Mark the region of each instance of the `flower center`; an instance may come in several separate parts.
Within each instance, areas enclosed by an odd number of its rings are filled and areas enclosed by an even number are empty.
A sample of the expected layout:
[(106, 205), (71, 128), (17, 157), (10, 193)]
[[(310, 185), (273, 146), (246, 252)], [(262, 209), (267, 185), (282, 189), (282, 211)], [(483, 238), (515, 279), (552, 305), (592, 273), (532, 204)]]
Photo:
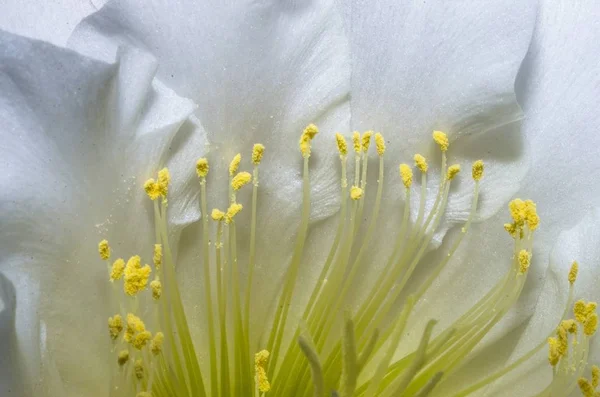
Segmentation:
[[(290, 313), (309, 227), (310, 203), (309, 161), (317, 127), (311, 124), (303, 132), (298, 143), (303, 160), (302, 214), (295, 243), (271, 321), (258, 340), (251, 340), (251, 316), (262, 304), (251, 300), (256, 265), (259, 168), (266, 147), (257, 143), (251, 152), (252, 173), (239, 170), (243, 159), (238, 153), (229, 164), (228, 208), (213, 209), (209, 217), (207, 197), (208, 160), (202, 157), (195, 166), (199, 179), (203, 231), (202, 256), (207, 330), (203, 340), (193, 341), (179, 291), (167, 225), (168, 196), (170, 176), (166, 168), (159, 171), (157, 179), (149, 179), (143, 186), (154, 207), (155, 231), (152, 266), (143, 264), (139, 255), (110, 262), (111, 249), (106, 239), (99, 243), (99, 256), (106, 262), (114, 296), (114, 314), (107, 320), (114, 359), (111, 382), (112, 395), (145, 397), (262, 396), (335, 396), (346, 397), (451, 395), (444, 392), (453, 372), (466, 362), (471, 352), (517, 301), (525, 284), (532, 254), (533, 235), (539, 224), (535, 203), (516, 199), (509, 204), (512, 221), (504, 226), (514, 241), (513, 253), (504, 277), (446, 329), (436, 329), (436, 320), (431, 318), (423, 330), (414, 330), (415, 307), (452, 258), (470, 228), (476, 210), (484, 166), (481, 159), (472, 164), (473, 193), (470, 214), (448, 252), (421, 283), (411, 282), (411, 292), (406, 299), (407, 285), (422, 261), (442, 220), (448, 204), (450, 187), (461, 170), (459, 165), (447, 165), (448, 137), (438, 130), (432, 135), (441, 152), (440, 178), (433, 205), (426, 211), (428, 162), (421, 154), (414, 155), (414, 166), (420, 175), (420, 194), (415, 219), (411, 221), (411, 197), (415, 176), (409, 164), (398, 165), (404, 205), (394, 236), (378, 236), (392, 241), (389, 256), (375, 258), (386, 265), (353, 312), (344, 309), (361, 268), (368, 263), (367, 250), (378, 233), (384, 178), (385, 142), (381, 134), (370, 131), (352, 134), (353, 179), (348, 183), (348, 145), (343, 135), (335, 134), (341, 169), (340, 195), (341, 199), (337, 227), (318, 278), (298, 323)], [(570, 289), (567, 307), (573, 306), (574, 319), (568, 319), (566, 309), (555, 332), (512, 364), (468, 385), (451, 396), (466, 396), (490, 384), (532, 359), (546, 344), (554, 377), (552, 382), (539, 396), (565, 396), (579, 386), (584, 396), (593, 396), (600, 377), (600, 370), (593, 366), (591, 381), (584, 379), (591, 336), (595, 333), (598, 321), (595, 302), (573, 301), (573, 288), (579, 268), (575, 262), (568, 277)], [(237, 198), (239, 190), (252, 183), (249, 254), (239, 259), (236, 217), (244, 208)], [(379, 162), (374, 202), (367, 206), (368, 152), (373, 139)], [(420, 342), (404, 357), (394, 357), (408, 332), (421, 334)], [(201, 345), (208, 354), (207, 366), (201, 367), (195, 349)], [(367, 207), (372, 211), (367, 223), (362, 215)], [(399, 302), (403, 302), (399, 316), (394, 314)], [(286, 336), (293, 335), (291, 344), (284, 343)]]

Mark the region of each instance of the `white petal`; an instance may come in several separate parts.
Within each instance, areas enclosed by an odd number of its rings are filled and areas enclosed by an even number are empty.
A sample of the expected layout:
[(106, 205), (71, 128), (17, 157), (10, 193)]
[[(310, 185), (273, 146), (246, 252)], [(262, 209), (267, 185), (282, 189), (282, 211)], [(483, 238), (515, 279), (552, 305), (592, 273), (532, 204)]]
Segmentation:
[(69, 36), (81, 20), (101, 6), (104, 0), (83, 1), (73, 0), (55, 0), (47, 2), (42, 2), (35, 0), (5, 0), (2, 4), (2, 11), (0, 15), (0, 28), (10, 32), (45, 41), (58, 45), (64, 46)]
[[(195, 159), (204, 153), (204, 133), (198, 123), (187, 118), (196, 106), (152, 79), (155, 62), (139, 51), (122, 50), (118, 64), (113, 65), (91, 60), (67, 50), (3, 33), (0, 56), (3, 67), (0, 77), (0, 122), (2, 137), (0, 149), (5, 166), (0, 182), (3, 192), (0, 204), (3, 228), (0, 232), (0, 246), (3, 253), (1, 268), (9, 273), (19, 287), (17, 295), (21, 310), (37, 313), (45, 323), (41, 324), (26, 316), (17, 326), (23, 345), (37, 345), (41, 331), (46, 330), (40, 339), (46, 344), (38, 349), (45, 363), (56, 362), (56, 370), (65, 383), (66, 395), (96, 395), (106, 389), (107, 369), (103, 361), (91, 359), (106, 355), (106, 318), (110, 313), (105, 301), (109, 291), (105, 265), (99, 260), (96, 247), (99, 240), (106, 237), (111, 243), (114, 254), (126, 257), (138, 253), (149, 260), (152, 250), (153, 226), (149, 202), (142, 189), (143, 182), (163, 165), (169, 166), (173, 176), (170, 198), (178, 204), (170, 207), (171, 220), (180, 228), (198, 218), (197, 193), (188, 187)], [(29, 299), (28, 293), (38, 294), (43, 300)]]

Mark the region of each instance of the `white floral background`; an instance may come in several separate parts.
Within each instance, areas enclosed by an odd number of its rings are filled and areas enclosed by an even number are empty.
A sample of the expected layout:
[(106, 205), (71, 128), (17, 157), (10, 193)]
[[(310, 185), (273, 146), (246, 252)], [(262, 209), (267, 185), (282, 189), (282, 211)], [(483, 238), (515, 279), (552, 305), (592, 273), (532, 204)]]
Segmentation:
[[(307, 122), (317, 121), (328, 139), (335, 130), (376, 129), (384, 132), (394, 157), (408, 162), (415, 151), (429, 151), (430, 131), (435, 127), (450, 131), (455, 159), (467, 161), (483, 157), (489, 165), (480, 215), (488, 221), (476, 225), (453, 268), (439, 278), (424, 307), (443, 323), (453, 316), (440, 310), (442, 301), (457, 300), (457, 313), (488, 289), (503, 270), (510, 244), (501, 226), (507, 218), (504, 206), (512, 196), (535, 199), (543, 223), (536, 235), (533, 264), (525, 294), (510, 316), (491, 335), (465, 375), (482, 366), (511, 361), (555, 325), (566, 294), (565, 274), (573, 258), (581, 264), (576, 296), (600, 300), (600, 155), (598, 99), (600, 95), (600, 6), (597, 2), (572, 0), (423, 2), (311, 1), (107, 1), (72, 1), (2, 0), (0, 6), (0, 61), (0, 270), (6, 277), (0, 278), (0, 396), (20, 396), (30, 379), (56, 378), (56, 384), (47, 385), (50, 395), (96, 395), (106, 371), (94, 358), (102, 354), (97, 347), (77, 343), (78, 336), (99, 330), (104, 321), (78, 324), (78, 313), (98, 307), (104, 268), (91, 271), (81, 263), (96, 256), (94, 246), (101, 232), (113, 232), (121, 245), (131, 249), (148, 243), (134, 231), (147, 229), (144, 200), (128, 189), (134, 181), (143, 181), (162, 161), (175, 171), (171, 218), (177, 232), (198, 217), (196, 185), (187, 184), (195, 159), (206, 152), (207, 142), (224, 157), (219, 171), (233, 154), (259, 140), (267, 146), (266, 163), (278, 164), (263, 179), (276, 216), (264, 216), (262, 230), (273, 230), (291, 241), (293, 221), (300, 183), (294, 159), (298, 133)], [(327, 219), (336, 210), (336, 175), (328, 172), (336, 149), (329, 143), (317, 147), (313, 219)], [(526, 395), (548, 380), (548, 367), (543, 360), (515, 383), (495, 390), (503, 395)], [(467, 183), (456, 192), (443, 232), (465, 215)], [(194, 226), (182, 233), (183, 244), (194, 237)], [(53, 344), (53, 362), (45, 355), (46, 343)], [(182, 260), (195, 254), (182, 247)], [(113, 224), (120, 219), (130, 222), (126, 227)], [(600, 345), (591, 356), (600, 361)], [(327, 221), (318, 232), (327, 232)]]

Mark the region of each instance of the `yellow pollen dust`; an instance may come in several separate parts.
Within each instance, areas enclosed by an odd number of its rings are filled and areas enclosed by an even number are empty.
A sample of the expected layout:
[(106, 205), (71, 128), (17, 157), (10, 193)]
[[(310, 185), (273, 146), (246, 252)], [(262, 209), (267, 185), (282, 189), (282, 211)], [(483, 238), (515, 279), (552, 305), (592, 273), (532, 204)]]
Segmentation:
[(569, 282), (571, 285), (574, 284), (577, 278), (578, 272), (578, 263), (575, 261), (574, 261), (571, 266), (568, 274), (568, 278)]
[(230, 224), (237, 213), (239, 213), (243, 208), (242, 204), (236, 203), (232, 203), (234, 204), (231, 204), (227, 211), (227, 212), (224, 216), (226, 224)]
[(386, 148), (385, 141), (381, 133), (379, 133), (379, 132), (375, 134), (375, 138), (376, 148), (377, 152), (380, 157), (384, 155)]
[(266, 350), (263, 350), (255, 354), (255, 365), (256, 381), (258, 385), (259, 391), (264, 393), (270, 391), (270, 384), (267, 377), (266, 367), (270, 353)]
[(523, 249), (519, 252), (518, 256), (519, 266), (519, 274), (522, 274), (526, 273), (530, 265), (531, 256), (529, 252), (527, 250)]
[(216, 221), (221, 221), (225, 217), (225, 213), (223, 211), (219, 211), (221, 210), (215, 208), (215, 209), (212, 210), (211, 215), (212, 219)]
[(98, 251), (102, 260), (108, 260), (110, 257), (111, 252), (110, 247), (107, 240), (103, 240), (99, 242), (98, 247)]
[(459, 164), (454, 164), (449, 167), (447, 171), (447, 180), (451, 180), (460, 172), (460, 168), (461, 169)]
[(372, 131), (367, 131), (363, 133), (362, 140), (362, 151), (365, 153), (367, 153), (370, 146), (371, 137), (373, 136), (374, 132)]
[(142, 380), (144, 377), (144, 368), (142, 359), (139, 359), (135, 361), (134, 368), (135, 375), (138, 380)]
[(346, 141), (344, 137), (341, 133), (337, 132), (335, 135), (338, 150), (341, 156), (346, 156), (347, 154), (347, 145)]
[(196, 166), (196, 170), (198, 177), (202, 178), (206, 177), (209, 171), (209, 167), (208, 160), (205, 158), (199, 158), (201, 159), (197, 160)]
[(115, 281), (121, 279), (123, 275), (125, 267), (125, 263), (123, 259), (121, 258), (117, 258), (119, 259), (115, 260), (111, 267), (110, 276), (110, 280), (114, 282)]
[(421, 172), (426, 173), (428, 169), (428, 164), (425, 158), (425, 157), (420, 154), (415, 154), (414, 157), (415, 164), (416, 166)]
[(123, 350), (118, 353), (117, 363), (121, 366), (125, 365), (128, 361), (130, 356), (129, 355), (129, 351), (127, 350)]
[(160, 281), (158, 280), (154, 280), (150, 283), (150, 287), (152, 292), (152, 297), (156, 300), (157, 300), (161, 297), (162, 293), (162, 285)]
[(153, 354), (156, 355), (160, 354), (162, 352), (162, 348), (164, 340), (164, 334), (161, 332), (157, 332), (152, 340), (150, 344), (150, 349)]
[(473, 163), (472, 168), (472, 176), (475, 181), (478, 181), (482, 179), (484, 172), (484, 163), (482, 160), (478, 160)]
[(357, 186), (352, 186), (352, 187), (350, 191), (350, 195), (351, 199), (356, 201), (357, 200), (361, 199), (363, 195), (363, 189)]
[(238, 191), (245, 185), (252, 181), (252, 176), (250, 173), (246, 172), (239, 172), (239, 173), (235, 175), (232, 179), (231, 185), (234, 191)]
[(403, 183), (406, 188), (410, 188), (412, 184), (413, 174), (412, 170), (410, 166), (406, 164), (400, 164), (399, 168), (399, 172)]
[(116, 340), (120, 334), (123, 329), (123, 320), (121, 316), (122, 315), (116, 314), (115, 316), (111, 317), (109, 317), (108, 322), (109, 333), (112, 340)]
[(234, 176), (237, 172), (241, 161), (241, 154), (239, 153), (237, 154), (236, 154), (230, 163), (229, 168), (229, 174), (230, 176)]
[(360, 134), (358, 131), (354, 131), (352, 136), (353, 146), (355, 153), (360, 154), (362, 150), (362, 147), (360, 139)]
[(150, 265), (141, 266), (141, 258), (137, 255), (130, 258), (125, 266), (124, 275), (124, 290), (127, 295), (134, 296), (139, 292), (146, 288), (151, 271)]
[(319, 131), (317, 126), (313, 124), (309, 124), (304, 130), (299, 141), (300, 152), (304, 158), (310, 157), (311, 151), (311, 141), (316, 135)]
[(433, 139), (439, 146), (442, 152), (446, 152), (448, 150), (449, 146), (449, 142), (447, 136), (444, 132), (440, 131), (433, 131)]
[(156, 268), (159, 270), (162, 264), (162, 245), (160, 244), (156, 244), (154, 245), (153, 256), (153, 262)]
[(259, 143), (255, 144), (254, 143), (252, 154), (252, 163), (255, 165), (259, 165), (262, 159), (264, 154), (265, 146)]

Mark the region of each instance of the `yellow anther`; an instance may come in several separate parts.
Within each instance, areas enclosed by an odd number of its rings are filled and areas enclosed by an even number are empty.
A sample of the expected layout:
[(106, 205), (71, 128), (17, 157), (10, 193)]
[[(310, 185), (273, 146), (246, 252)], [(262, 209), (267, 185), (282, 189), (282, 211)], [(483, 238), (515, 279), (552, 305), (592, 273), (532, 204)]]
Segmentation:
[(134, 336), (132, 343), (133, 347), (139, 350), (141, 350), (152, 338), (152, 334), (148, 331), (143, 331)]
[(519, 266), (519, 274), (522, 274), (526, 273), (530, 265), (531, 256), (529, 252), (527, 250), (523, 249), (519, 252), (518, 256)]
[(153, 262), (157, 270), (158, 268), (159, 270), (162, 264), (162, 254), (163, 256), (162, 249), (162, 245), (160, 244), (156, 244), (154, 245), (153, 256)]
[(299, 143), (301, 153), (304, 158), (310, 157), (311, 151), (311, 141), (319, 131), (316, 125), (310, 123), (304, 130), (301, 136)]
[(598, 326), (598, 317), (597, 313), (594, 312), (589, 315), (585, 323), (584, 324), (584, 334), (588, 336), (589, 336), (593, 335), (596, 331)]
[(413, 174), (411, 167), (409, 165), (402, 163), (404, 164), (400, 164), (399, 168), (399, 172), (403, 183), (406, 188), (410, 188), (412, 184)]
[(109, 317), (108, 322), (109, 333), (112, 340), (116, 340), (120, 334), (123, 329), (123, 320), (121, 316), (122, 315), (116, 314), (115, 316), (111, 317)]
[(362, 198), (363, 194), (363, 189), (357, 186), (352, 186), (350, 192), (350, 196), (352, 200), (358, 200)]
[(231, 185), (234, 191), (238, 191), (245, 185), (252, 181), (252, 176), (250, 173), (246, 172), (240, 172), (234, 176), (232, 180)]
[(152, 397), (152, 394), (151, 393), (146, 391), (143, 391), (138, 393), (137, 392), (136, 397)]
[(122, 350), (118, 353), (118, 357), (117, 361), (120, 366), (121, 366), (125, 365), (128, 361), (130, 356), (128, 350)]
[(433, 139), (439, 146), (442, 152), (446, 152), (447, 151), (449, 146), (449, 142), (447, 136), (444, 132), (440, 131), (433, 131)]
[(374, 133), (373, 131), (365, 131), (362, 137), (362, 151), (365, 153), (367, 153), (370, 145), (371, 138)]
[(506, 223), (505, 225), (504, 223), (504, 228), (513, 238), (516, 237), (517, 227), (515, 223)]
[(125, 267), (125, 263), (123, 259), (121, 258), (117, 258), (119, 259), (115, 260), (111, 267), (110, 275), (110, 279), (111, 281), (115, 281), (121, 279), (123, 275)]
[(549, 349), (548, 356), (549, 363), (553, 366), (555, 366), (559, 361), (561, 357), (561, 356), (559, 352), (559, 342), (557, 338), (551, 337), (546, 341), (548, 341), (548, 345)]
[(252, 163), (255, 165), (259, 165), (262, 159), (264, 154), (265, 146), (261, 144), (257, 143), (258, 144), (254, 144), (252, 154)]
[(598, 366), (594, 365), (592, 367), (592, 385), (595, 389), (600, 383), (600, 369)]
[(108, 260), (110, 257), (111, 252), (110, 247), (107, 240), (103, 240), (99, 242), (98, 247), (98, 251), (102, 260)]
[(380, 157), (384, 155), (386, 148), (385, 141), (381, 133), (376, 133), (375, 136), (376, 149), (378, 154)]
[(574, 310), (575, 319), (580, 323), (585, 323), (588, 319), (595, 311), (597, 306), (596, 302), (590, 302), (586, 303), (586, 302), (582, 300), (577, 300), (579, 301), (575, 302), (573, 312)]
[(130, 258), (125, 266), (124, 275), (124, 292), (132, 297), (142, 290), (146, 288), (151, 271), (150, 265), (141, 266), (141, 258), (137, 255)]
[(427, 172), (428, 168), (428, 164), (425, 158), (425, 157), (420, 154), (415, 154), (414, 157), (415, 164), (420, 171), (424, 173)]
[(215, 208), (215, 209), (212, 210), (211, 216), (213, 220), (217, 221), (221, 221), (225, 217), (225, 213)]
[(568, 274), (568, 278), (569, 282), (571, 285), (574, 284), (577, 278), (578, 272), (578, 263), (575, 261), (574, 261), (571, 266)]
[(594, 388), (585, 378), (581, 377), (578, 380), (578, 385), (584, 397), (594, 397), (595, 392)]
[(449, 167), (447, 171), (447, 180), (452, 180), (460, 171), (460, 165), (458, 164), (454, 164)]
[(354, 131), (352, 136), (353, 146), (355, 153), (360, 154), (362, 150), (362, 147), (360, 139), (360, 134), (358, 131)]
[(263, 350), (255, 354), (255, 368), (256, 380), (260, 392), (264, 393), (270, 391), (270, 385), (269, 381), (267, 377), (267, 373), (266, 369), (268, 361), (269, 356), (269, 352), (267, 350)]
[(198, 177), (202, 178), (206, 177), (209, 171), (209, 166), (207, 158), (199, 158), (201, 159), (197, 160), (196, 166), (196, 170)]
[(236, 154), (230, 163), (229, 168), (229, 174), (230, 176), (234, 176), (237, 172), (241, 161), (241, 154), (239, 153), (237, 154)]
[(540, 222), (539, 218), (537, 214), (536, 204), (531, 200), (526, 200), (524, 203), (525, 209), (524, 207), (525, 215), (525, 221), (529, 229), (533, 231), (538, 228)]
[(234, 204), (231, 204), (227, 211), (228, 212), (224, 215), (225, 221), (225, 223), (228, 224), (232, 222), (234, 217), (238, 213), (243, 209), (243, 205), (236, 203), (232, 203)]
[(161, 297), (162, 293), (162, 285), (160, 281), (158, 280), (153, 280), (150, 284), (151, 292), (152, 290), (152, 295), (155, 300), (157, 300)]
[(342, 134), (338, 132), (335, 135), (338, 150), (341, 156), (346, 156), (347, 154), (347, 144), (345, 139)]
[(138, 380), (142, 380), (144, 377), (144, 367), (142, 359), (139, 359), (135, 361), (134, 367), (134, 371), (135, 375)]
[(144, 189), (149, 198), (154, 201), (160, 197), (161, 197), (160, 188), (158, 184), (154, 179), (151, 178), (146, 181), (144, 185)]
[(170, 181), (170, 174), (167, 168), (162, 168), (158, 173), (158, 183), (157, 181), (159, 191), (161, 196), (166, 199), (168, 193), (168, 189)]
[(124, 340), (129, 343), (133, 341), (136, 334), (146, 331), (145, 325), (143, 321), (138, 317), (131, 313), (128, 313), (127, 318), (127, 326), (124, 335)]
[(564, 329), (567, 332), (572, 334), (576, 333), (578, 329), (577, 322), (573, 319), (569, 319), (567, 320), (562, 320), (560, 324), (560, 328)]
[(472, 168), (472, 176), (475, 181), (478, 181), (482, 179), (484, 172), (484, 163), (482, 160), (478, 160), (473, 163)]
[(157, 332), (152, 340), (150, 344), (150, 349), (153, 354), (156, 355), (160, 354), (162, 352), (162, 348), (164, 340), (164, 334), (161, 332)]

